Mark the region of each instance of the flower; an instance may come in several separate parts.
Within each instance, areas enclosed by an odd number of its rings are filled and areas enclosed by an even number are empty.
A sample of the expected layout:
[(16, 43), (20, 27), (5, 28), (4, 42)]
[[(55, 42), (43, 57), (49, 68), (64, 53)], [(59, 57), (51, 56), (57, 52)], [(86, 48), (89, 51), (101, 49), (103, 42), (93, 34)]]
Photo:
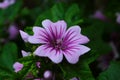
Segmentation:
[(0, 8), (4, 9), (11, 5), (15, 3), (15, 0), (5, 0), (1, 3), (0, 4)]
[(80, 33), (81, 32), (81, 28), (78, 26), (77, 25), (75, 26), (70, 27), (68, 30), (66, 30), (67, 26), (66, 22), (62, 20), (54, 23), (47, 19), (43, 21), (42, 24), (44, 28), (38, 27), (33, 27), (34, 36), (33, 34), (33, 36), (29, 36), (28, 41), (33, 44), (41, 44), (34, 52), (35, 55), (42, 57), (47, 57), (55, 63), (60, 63), (62, 61), (63, 57), (63, 55), (64, 55), (68, 62), (72, 64), (74, 64), (78, 62), (79, 58), (79, 56), (80, 56), (89, 51), (91, 49), (81, 44), (87, 43), (89, 40), (88, 38)]
[(101, 12), (103, 11), (97, 10), (93, 15), (92, 17), (100, 20), (105, 21), (106, 20), (106, 16)]
[(78, 77), (74, 77), (69, 80), (81, 80), (77, 78)]
[(21, 30), (19, 30), (21, 36), (24, 41), (24, 42), (28, 42), (29, 35), (25, 32)]
[(42, 80), (39, 78), (37, 79), (33, 79), (36, 80)]
[(40, 67), (40, 62), (36, 62), (36, 65), (39, 69)]
[(13, 65), (13, 67), (15, 71), (16, 72), (20, 71), (23, 67), (23, 64), (19, 63), (20, 62), (15, 62)]
[(117, 12), (116, 14), (117, 18), (116, 21), (119, 25), (120, 23), (120, 13)]
[(21, 52), (23, 57), (29, 56), (30, 54), (30, 52), (27, 52), (23, 50)]
[(48, 79), (52, 77), (52, 72), (50, 70), (46, 70), (44, 73), (44, 78)]
[(16, 25), (10, 25), (9, 29), (8, 27), (9, 39), (15, 39), (18, 34), (18, 27), (17, 29)]

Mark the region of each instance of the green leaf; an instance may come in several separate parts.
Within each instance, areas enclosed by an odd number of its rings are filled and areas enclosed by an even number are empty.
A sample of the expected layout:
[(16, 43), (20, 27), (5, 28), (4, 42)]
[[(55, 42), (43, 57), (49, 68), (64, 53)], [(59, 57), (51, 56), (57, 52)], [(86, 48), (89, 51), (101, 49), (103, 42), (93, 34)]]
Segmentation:
[(54, 22), (58, 21), (59, 20), (65, 20), (68, 24), (68, 26), (74, 25), (84, 22), (82, 21), (84, 20), (80, 19), (81, 13), (79, 12), (81, 12), (77, 4), (75, 4), (71, 5), (68, 9), (66, 9), (64, 4), (60, 3), (59, 3), (57, 4), (56, 4), (51, 8), (44, 12), (40, 14), (35, 23), (36, 26), (41, 26), (41, 22), (46, 19), (49, 19), (53, 21)]
[(40, 14), (35, 23), (36, 26), (41, 26), (41, 22), (46, 19), (51, 19), (49, 20), (56, 21), (62, 19), (63, 19), (64, 11), (63, 4), (61, 3), (59, 3), (55, 5), (51, 8), (41, 14)]
[[(0, 76), (2, 77), (6, 77), (6, 76), (10, 77), (13, 76), (13, 72), (14, 74), (13, 69), (13, 63), (16, 61), (18, 53), (17, 55), (17, 48), (16, 44), (12, 43), (8, 43), (4, 45), (2, 53), (0, 55)], [(3, 73), (4, 73), (4, 74), (3, 75)]]
[(120, 73), (119, 75), (120, 71), (120, 62), (114, 62), (116, 61), (112, 62), (111, 63), (107, 70), (99, 74), (101, 75), (98, 76), (98, 80), (120, 80)]
[(1, 54), (0, 55), (0, 65), (1, 65), (11, 70), (12, 71), (13, 71), (13, 67), (12, 66), (15, 61), (16, 61), (18, 53), (17, 55), (17, 48), (16, 44), (12, 43), (8, 43), (4, 45), (6, 46), (3, 47), (3, 50)]
[(5, 77), (9, 78), (12, 78), (13, 74), (11, 71), (3, 66), (0, 66), (0, 78), (4, 78), (2, 80), (7, 78)]
[(60, 67), (63, 73), (64, 78), (67, 80), (72, 79), (70, 78), (77, 77), (81, 79), (79, 80), (94, 80), (94, 77), (93, 77), (89, 67), (88, 64), (80, 62), (78, 62), (78, 63), (73, 65), (71, 64), (66, 64), (68, 63), (64, 64), (61, 64)]
[(48, 10), (39, 15), (35, 23), (35, 26), (42, 26), (41, 23), (43, 20), (48, 19), (52, 19), (51, 12), (52, 11)]
[(32, 69), (33, 62), (31, 61), (27, 61), (25, 62), (21, 62), (24, 66), (22, 70), (18, 72), (17, 78), (21, 77), (19, 78), (24, 79), (26, 75), (30, 72), (32, 72), (31, 67)]
[(53, 21), (63, 20), (64, 18), (64, 7), (62, 3), (60, 3), (55, 5), (51, 8), (52, 18)]
[(81, 14), (79, 13), (81, 12), (79, 6), (77, 4), (73, 4), (73, 5), (69, 7), (65, 14), (65, 18), (66, 22), (70, 25), (75, 25), (81, 22), (82, 22), (80, 18)]
[(88, 45), (91, 49), (92, 50), (88, 53), (82, 56), (82, 60), (86, 61), (86, 62), (90, 63), (97, 59), (100, 55), (108, 53), (111, 49), (109, 45), (109, 43), (104, 42), (103, 38), (103, 34), (105, 30), (105, 26), (106, 27), (108, 26), (104, 23), (99, 21), (94, 21), (94, 22), (91, 26), (83, 28), (82, 29), (82, 33), (87, 36), (89, 36), (87, 37), (91, 40), (89, 41), (91, 42), (87, 43), (87, 47)]
[[(35, 60), (35, 56), (33, 56), (31, 55), (31, 56), (24, 57), (19, 59), (18, 62), (22, 63), (24, 66), (21, 71), (18, 72), (17, 75), (15, 76), (16, 78), (20, 78), (24, 80), (27, 74), (32, 73), (34, 77), (37, 75), (37, 67), (36, 67), (36, 60)], [(34, 73), (34, 74), (33, 73)]]

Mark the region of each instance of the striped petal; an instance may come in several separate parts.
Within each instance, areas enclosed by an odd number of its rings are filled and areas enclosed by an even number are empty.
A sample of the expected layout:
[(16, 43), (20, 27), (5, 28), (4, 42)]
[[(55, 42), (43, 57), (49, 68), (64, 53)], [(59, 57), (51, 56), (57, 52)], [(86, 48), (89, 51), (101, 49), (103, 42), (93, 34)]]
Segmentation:
[(82, 45), (73, 45), (75, 46), (71, 46), (63, 52), (63, 53), (65, 57), (69, 63), (74, 64), (78, 62), (79, 58), (79, 56), (80, 56), (89, 51), (91, 49)]
[(64, 41), (63, 41), (66, 45), (71, 44), (84, 44), (88, 42), (89, 40), (85, 35), (84, 37), (81, 33), (80, 35), (81, 29), (79, 26), (73, 26), (69, 28), (65, 34), (64, 39)]
[(67, 25), (66, 24), (64, 21), (59, 21), (55, 23), (53, 23), (49, 20), (44, 20), (42, 23), (43, 26), (46, 30), (52, 39), (57, 39), (62, 38), (65, 33)]
[(49, 37), (48, 37), (46, 32), (45, 29), (44, 29), (40, 27), (33, 27), (33, 29), (34, 35), (30, 37), (29, 37), (28, 41), (31, 43), (36, 44), (43, 43), (47, 43), (49, 41)]

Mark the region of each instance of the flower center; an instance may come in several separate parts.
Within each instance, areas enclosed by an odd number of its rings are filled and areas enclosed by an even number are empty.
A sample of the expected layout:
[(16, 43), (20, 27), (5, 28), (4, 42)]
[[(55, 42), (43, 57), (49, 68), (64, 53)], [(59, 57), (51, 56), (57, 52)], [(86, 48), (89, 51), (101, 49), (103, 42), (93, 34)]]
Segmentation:
[(61, 50), (59, 49), (64, 50), (65, 48), (65, 46), (63, 46), (63, 40), (61, 39), (56, 39), (58, 40), (53, 40), (52, 44), (53, 48), (54, 48), (58, 50)]

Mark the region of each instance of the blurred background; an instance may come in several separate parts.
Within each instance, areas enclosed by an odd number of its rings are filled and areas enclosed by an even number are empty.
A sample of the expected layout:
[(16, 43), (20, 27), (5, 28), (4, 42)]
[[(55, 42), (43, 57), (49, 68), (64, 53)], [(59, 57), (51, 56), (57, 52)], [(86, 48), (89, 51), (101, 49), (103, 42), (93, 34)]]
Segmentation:
[[(102, 80), (120, 80), (119, 75), (120, 77), (120, 24), (120, 0), (0, 0), (0, 72), (1, 70), (0, 75), (2, 77), (8, 75), (8, 74), (5, 70), (13, 69), (12, 68), (12, 64), (17, 60), (21, 58), (22, 58), (21, 51), (23, 49), (29, 52), (33, 52), (33, 49), (31, 49), (30, 44), (24, 43), (19, 33), (19, 30), (23, 30), (28, 33), (32, 35), (33, 34), (32, 29), (33, 26), (42, 26), (41, 24), (42, 20), (47, 19), (49, 19), (55, 22), (59, 20), (64, 20), (68, 23), (68, 27), (75, 25), (79, 25), (82, 29), (82, 34), (83, 34), (89, 37), (90, 41), (87, 45), (91, 48), (91, 51), (80, 58), (80, 62), (84, 62), (88, 63), (89, 69), (89, 70), (92, 74), (93, 79), (90, 77), (92, 76), (86, 76), (91, 78), (91, 79), (86, 79), (85, 76), (84, 71), (80, 73), (75, 73), (78, 74), (82, 74), (81, 79), (82, 80), (93, 80), (95, 79)], [(3, 79), (1, 78), (1, 80), (5, 80)]]

